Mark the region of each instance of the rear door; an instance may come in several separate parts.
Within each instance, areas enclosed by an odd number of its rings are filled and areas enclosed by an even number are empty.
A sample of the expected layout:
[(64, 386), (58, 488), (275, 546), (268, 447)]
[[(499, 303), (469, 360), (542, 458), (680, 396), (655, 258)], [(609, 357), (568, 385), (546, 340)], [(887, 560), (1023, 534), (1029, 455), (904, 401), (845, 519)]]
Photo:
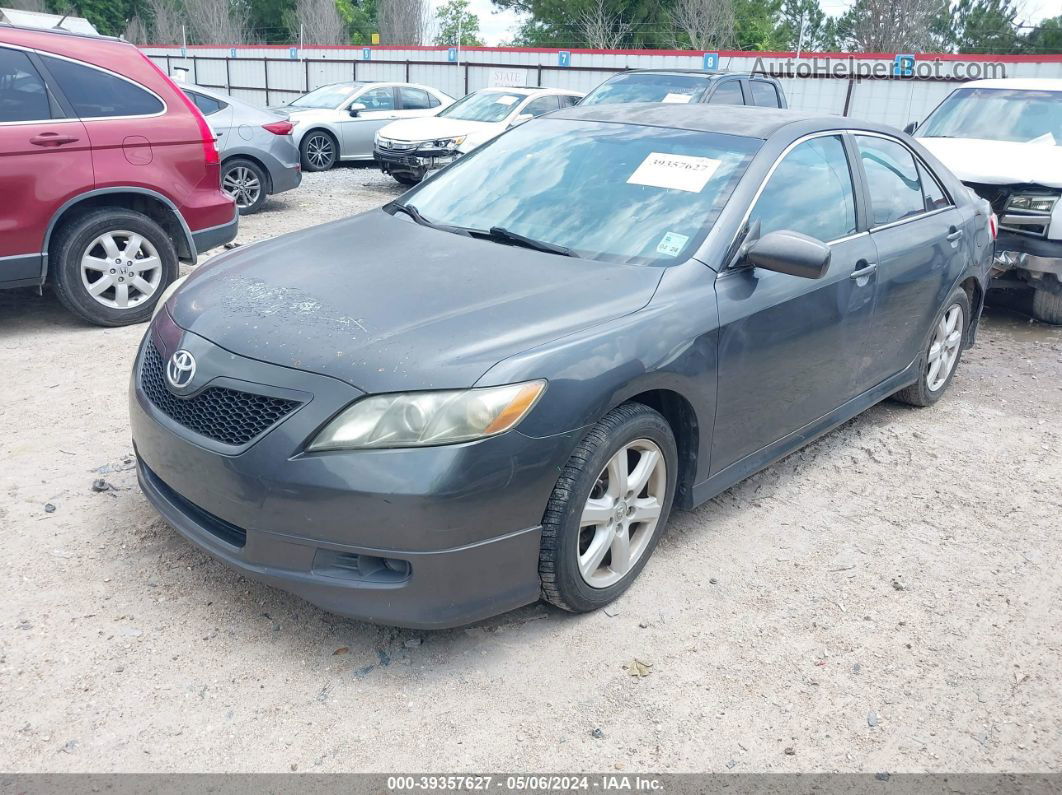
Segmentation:
[(959, 213), (941, 186), (912, 152), (898, 140), (884, 135), (861, 133), (854, 136), (865, 178), (872, 237), (877, 250), (878, 286), (868, 360), (870, 381), (877, 383), (903, 370), (919, 355), (938, 309), (964, 266), (963, 225)]
[(93, 188), (93, 171), (88, 136), (82, 123), (65, 111), (42, 75), (36, 56), (28, 51), (0, 46), (0, 203), (0, 285), (39, 280), (42, 274), (42, 255), (46, 227), (66, 200)]
[(351, 100), (351, 104), (362, 104), (366, 107), (357, 116), (342, 120), (340, 124), (343, 134), (341, 153), (344, 158), (373, 159), (373, 144), (375, 133), (384, 126), (399, 117), (394, 86), (377, 86), (369, 88)]

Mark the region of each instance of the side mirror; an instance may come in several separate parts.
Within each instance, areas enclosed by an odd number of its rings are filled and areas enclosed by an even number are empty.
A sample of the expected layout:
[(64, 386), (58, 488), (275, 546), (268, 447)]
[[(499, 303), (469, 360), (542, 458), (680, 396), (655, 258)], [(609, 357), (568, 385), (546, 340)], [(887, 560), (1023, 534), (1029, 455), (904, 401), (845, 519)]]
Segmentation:
[(358, 117), (361, 112), (367, 110), (367, 106), (362, 103), (354, 103), (349, 106), (348, 110), (350, 117)]
[(918, 126), (918, 121), (912, 121), (907, 124), (903, 129), (906, 134), (911, 135), (915, 132)]
[(516, 116), (509, 126), (514, 127), (519, 125), (534, 118), (533, 114), (528, 114), (527, 113)]
[(803, 234), (787, 230), (778, 230), (765, 235), (750, 246), (745, 257), (746, 262), (760, 268), (803, 278), (818, 279), (827, 274), (831, 258), (831, 249), (821, 241)]

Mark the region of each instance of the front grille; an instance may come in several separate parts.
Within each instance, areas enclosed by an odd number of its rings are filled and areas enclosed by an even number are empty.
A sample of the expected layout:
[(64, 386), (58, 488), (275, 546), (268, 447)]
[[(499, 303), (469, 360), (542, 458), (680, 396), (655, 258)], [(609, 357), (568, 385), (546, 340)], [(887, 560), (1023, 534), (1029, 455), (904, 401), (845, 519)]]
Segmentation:
[(300, 402), (221, 387), (210, 387), (191, 397), (179, 397), (170, 392), (165, 383), (163, 359), (153, 343), (148, 341), (141, 369), (141, 387), (151, 403), (169, 418), (198, 434), (227, 445), (242, 446), (259, 436), (299, 407)]
[(243, 548), (246, 544), (246, 534), (245, 530), (202, 509), (179, 494), (158, 477), (151, 469), (141, 462), (142, 473), (154, 488), (173, 505), (198, 525), (222, 541), (234, 547)]

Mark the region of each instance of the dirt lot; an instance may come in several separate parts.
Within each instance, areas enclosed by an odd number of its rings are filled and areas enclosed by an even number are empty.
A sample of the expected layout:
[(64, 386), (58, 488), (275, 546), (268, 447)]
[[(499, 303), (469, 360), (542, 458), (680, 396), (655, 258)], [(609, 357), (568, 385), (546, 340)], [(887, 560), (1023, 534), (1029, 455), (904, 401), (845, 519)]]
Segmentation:
[[(692, 513), (679, 513), (639, 582), (610, 611), (575, 618), (538, 604), (468, 629), (425, 633), (370, 626), (327, 615), (300, 600), (243, 579), (193, 548), (162, 522), (137, 490), (126, 418), (127, 374), (144, 327), (104, 330), (79, 325), (51, 296), (0, 293), (0, 461), (0, 584), (0, 771), (432, 771), (477, 770), (822, 771), (1061, 771), (1062, 767), (1062, 455), (1062, 333), (1005, 310), (988, 311), (977, 348), (967, 352), (947, 398), (924, 411), (886, 402)], [(391, 180), (364, 168), (308, 176), (303, 187), (243, 223), (244, 244), (380, 204), (400, 192)], [(649, 676), (633, 678), (624, 667), (636, 659), (651, 665)], [(90, 488), (98, 477), (113, 487), (101, 493)]]

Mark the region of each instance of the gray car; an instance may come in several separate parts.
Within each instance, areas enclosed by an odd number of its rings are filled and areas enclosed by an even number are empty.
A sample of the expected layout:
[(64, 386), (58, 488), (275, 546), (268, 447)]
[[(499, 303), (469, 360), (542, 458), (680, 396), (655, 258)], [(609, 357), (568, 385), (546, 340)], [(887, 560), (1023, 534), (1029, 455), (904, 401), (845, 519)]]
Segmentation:
[(661, 536), (673, 505), (689, 510), (889, 396), (916, 406), (930, 406), (946, 392), (964, 348), (973, 342), (991, 257), (989, 209), (916, 142), (892, 128), (846, 118), (817, 118), (782, 110), (732, 108), (726, 115), (700, 105), (641, 104), (575, 107), (527, 122), (470, 153), (384, 208), (225, 254), (193, 273), (159, 311), (137, 354), (131, 382), (131, 422), (143, 493), (179, 532), (235, 569), (344, 615), (418, 628), (468, 623), (542, 598), (569, 611), (590, 611), (618, 597), (641, 571)]
[(222, 161), (221, 187), (234, 198), (241, 214), (251, 214), (262, 208), (267, 196), (299, 187), (302, 175), (298, 149), (292, 138), (293, 125), (280, 115), (258, 108), (217, 91), (199, 86), (190, 85), (181, 87), (206, 118), (217, 138), (217, 144)]

